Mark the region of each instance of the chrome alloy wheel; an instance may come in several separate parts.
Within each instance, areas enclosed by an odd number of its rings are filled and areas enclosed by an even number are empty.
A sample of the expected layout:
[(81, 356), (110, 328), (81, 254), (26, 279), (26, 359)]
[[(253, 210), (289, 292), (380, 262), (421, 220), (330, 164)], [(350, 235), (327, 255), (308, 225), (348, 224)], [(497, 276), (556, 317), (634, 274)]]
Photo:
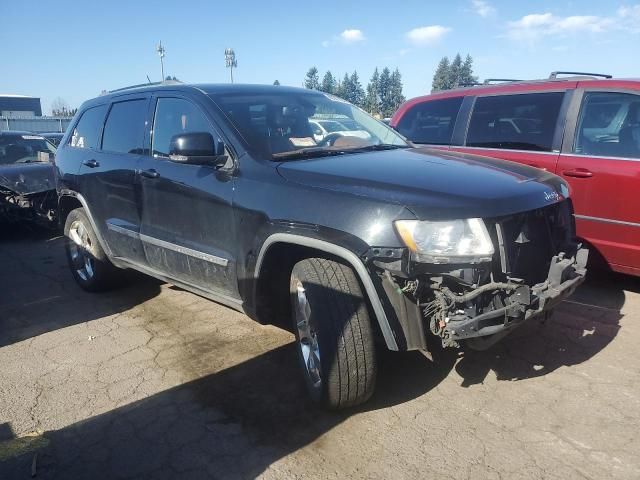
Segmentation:
[(303, 359), (307, 375), (313, 388), (320, 388), (322, 384), (319, 344), (316, 331), (311, 321), (311, 310), (304, 287), (298, 279), (296, 285), (295, 314), (295, 318), (297, 329), (299, 346)]
[(72, 265), (75, 271), (80, 278), (85, 281), (91, 280), (94, 275), (94, 260), (91, 253), (92, 243), (86, 228), (81, 221), (76, 220), (71, 225), (69, 231), (70, 242), (69, 243), (69, 253)]

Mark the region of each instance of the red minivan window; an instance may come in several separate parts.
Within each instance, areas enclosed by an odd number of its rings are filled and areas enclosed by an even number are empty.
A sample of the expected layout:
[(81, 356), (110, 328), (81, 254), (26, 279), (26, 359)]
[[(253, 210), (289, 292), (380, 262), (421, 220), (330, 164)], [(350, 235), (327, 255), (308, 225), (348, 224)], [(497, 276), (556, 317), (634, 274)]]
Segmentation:
[(419, 144), (448, 145), (451, 141), (453, 131), (458, 113), (464, 97), (454, 97), (417, 104), (408, 110), (402, 118), (396, 127), (397, 131), (415, 143)]
[(538, 93), (481, 97), (476, 99), (468, 131), (466, 145), (474, 147), (542, 151), (551, 151), (557, 120), (565, 92), (549, 92), (547, 93)]

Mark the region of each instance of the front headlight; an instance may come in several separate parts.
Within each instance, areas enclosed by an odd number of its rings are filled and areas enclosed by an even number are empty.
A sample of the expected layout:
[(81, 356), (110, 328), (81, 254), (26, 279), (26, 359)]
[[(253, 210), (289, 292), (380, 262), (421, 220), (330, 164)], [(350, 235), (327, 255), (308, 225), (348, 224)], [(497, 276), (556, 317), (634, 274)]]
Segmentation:
[(446, 221), (434, 221), (400, 220), (395, 222), (396, 229), (405, 244), (411, 250), (413, 259), (418, 262), (439, 264), (448, 263), (476, 263), (490, 261), (494, 252), (493, 246), (484, 222), (477, 218)]

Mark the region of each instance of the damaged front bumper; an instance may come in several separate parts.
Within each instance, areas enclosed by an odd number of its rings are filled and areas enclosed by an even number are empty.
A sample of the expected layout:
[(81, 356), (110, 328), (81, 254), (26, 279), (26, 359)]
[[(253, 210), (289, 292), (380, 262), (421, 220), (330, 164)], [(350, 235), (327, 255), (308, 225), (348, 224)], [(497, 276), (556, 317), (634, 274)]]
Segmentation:
[(401, 253), (394, 252), (395, 259), (389, 258), (384, 262), (373, 260), (373, 267), (383, 267), (376, 279), (381, 298), (398, 344), (401, 350), (422, 350), (431, 351), (435, 348), (463, 346), (478, 350), (483, 350), (493, 345), (527, 320), (542, 316), (547, 316), (556, 305), (572, 294), (585, 279), (588, 250), (576, 247), (570, 256), (560, 253), (552, 257), (545, 280), (530, 286), (520, 279), (508, 277), (498, 282), (489, 281), (466, 285), (446, 274), (426, 273), (402, 278), (398, 269)]
[(551, 263), (547, 280), (531, 287), (524, 285), (515, 285), (510, 294), (504, 297), (504, 306), (481, 313), (473, 317), (462, 318), (458, 316), (446, 318), (443, 328), (443, 336), (453, 342), (466, 341), (467, 345), (476, 349), (488, 348), (526, 320), (548, 314), (553, 308), (563, 300), (574, 293), (577, 287), (584, 282), (586, 274), (586, 264), (588, 253), (587, 249), (579, 249), (574, 257), (565, 259), (563, 255), (554, 256)]

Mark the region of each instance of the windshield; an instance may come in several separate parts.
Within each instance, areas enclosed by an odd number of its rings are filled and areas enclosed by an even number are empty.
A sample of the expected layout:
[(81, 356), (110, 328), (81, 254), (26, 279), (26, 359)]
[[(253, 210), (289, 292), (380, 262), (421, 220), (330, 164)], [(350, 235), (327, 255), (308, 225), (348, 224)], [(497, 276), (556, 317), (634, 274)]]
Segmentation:
[(311, 151), (315, 155), (355, 152), (382, 147), (401, 148), (409, 146), (404, 139), (391, 129), (348, 102), (320, 92), (286, 92), (247, 94), (212, 94), (211, 97), (225, 113), (228, 119), (243, 137), (250, 149), (265, 158), (280, 159), (308, 155)]
[(44, 138), (38, 135), (31, 135), (26, 134), (22, 135), (0, 135), (0, 165), (40, 162), (49, 162), (56, 152), (56, 148)]

